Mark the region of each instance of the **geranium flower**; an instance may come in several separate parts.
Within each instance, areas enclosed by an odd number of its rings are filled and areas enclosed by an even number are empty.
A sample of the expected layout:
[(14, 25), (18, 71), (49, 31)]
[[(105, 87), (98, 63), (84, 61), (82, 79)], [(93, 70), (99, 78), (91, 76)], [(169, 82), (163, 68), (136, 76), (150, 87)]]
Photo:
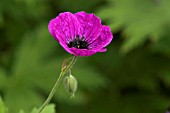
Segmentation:
[(101, 19), (93, 14), (86, 14), (88, 13), (81, 11), (83, 12), (80, 12), (73, 14), (69, 12), (60, 13), (56, 18), (52, 19), (49, 23), (48, 28), (51, 34), (60, 44), (67, 52), (76, 56), (90, 56), (98, 52), (106, 52), (106, 48), (105, 48), (111, 41), (113, 37), (109, 27), (101, 24)]

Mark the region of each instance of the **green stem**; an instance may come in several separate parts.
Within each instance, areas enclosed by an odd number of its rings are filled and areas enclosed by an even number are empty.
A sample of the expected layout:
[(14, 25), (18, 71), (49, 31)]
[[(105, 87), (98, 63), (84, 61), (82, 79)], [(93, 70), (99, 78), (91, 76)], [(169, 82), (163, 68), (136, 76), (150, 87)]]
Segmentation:
[(71, 69), (75, 62), (77, 58), (75, 55), (72, 60), (65, 70), (61, 71), (61, 72), (58, 79), (57, 80), (50, 93), (48, 97), (41, 107), (39, 109), (37, 113), (41, 113), (41, 112), (44, 108), (47, 104), (48, 105), (55, 93), (62, 79), (67, 71)]

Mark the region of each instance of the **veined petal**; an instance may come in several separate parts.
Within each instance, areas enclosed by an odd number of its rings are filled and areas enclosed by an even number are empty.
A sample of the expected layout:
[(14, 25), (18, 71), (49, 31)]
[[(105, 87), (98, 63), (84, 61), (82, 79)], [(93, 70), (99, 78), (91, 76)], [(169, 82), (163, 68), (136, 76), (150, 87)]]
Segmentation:
[(93, 14), (88, 14), (82, 11), (83, 12), (79, 12), (75, 14), (81, 26), (81, 33), (85, 40), (89, 43), (93, 41), (100, 35), (101, 29), (102, 28), (101, 21), (98, 17)]
[(56, 32), (59, 32), (61, 36), (62, 35), (63, 35), (65, 40), (68, 41), (72, 40), (73, 39), (79, 34), (80, 26), (80, 25), (75, 15), (69, 12), (64, 12), (66, 13), (60, 13), (59, 16), (58, 16), (54, 19), (51, 20), (48, 26), (48, 28), (52, 36), (57, 40), (58, 40), (62, 37), (56, 36)]
[(110, 27), (103, 25), (102, 28), (101, 32), (98, 38), (93, 42), (89, 45), (89, 48), (104, 48), (105, 47), (112, 41), (113, 37), (112, 33), (111, 32)]
[(79, 49), (72, 47), (74, 48), (69, 49), (74, 53), (75, 56), (90, 56), (96, 53), (98, 51), (94, 51), (85, 49)]
[(79, 49), (72, 47), (74, 48), (70, 48), (71, 52), (72, 50), (72, 54), (74, 54), (76, 56), (90, 56), (98, 52), (106, 52), (107, 49), (103, 48), (102, 49), (100, 48), (88, 49), (90, 50), (86, 49)]
[(68, 47), (66, 42), (63, 40), (61, 40), (65, 37), (61, 37), (64, 35), (61, 35), (60, 38), (59, 42), (62, 47), (68, 52), (71, 54), (73, 54), (75, 53), (71, 51), (69, 47)]

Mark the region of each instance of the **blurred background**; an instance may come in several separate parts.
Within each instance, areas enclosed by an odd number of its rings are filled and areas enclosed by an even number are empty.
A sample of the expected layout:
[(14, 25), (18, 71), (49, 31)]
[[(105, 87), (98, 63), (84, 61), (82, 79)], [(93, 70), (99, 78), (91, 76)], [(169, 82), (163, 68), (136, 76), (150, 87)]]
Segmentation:
[(0, 95), (9, 113), (18, 113), (21, 109), (28, 113), (35, 107), (40, 107), (48, 95), (60, 73), (62, 61), (66, 58), (71, 56), (53, 39), (48, 30), (48, 22), (62, 12), (69, 11), (73, 13), (80, 11), (84, 11), (90, 13), (94, 13), (101, 18), (103, 23), (110, 26), (114, 35), (114, 39), (108, 47), (108, 51), (105, 53), (98, 53), (90, 57), (80, 57), (72, 70), (72, 74), (78, 79), (78, 90), (76, 93), (76, 98), (69, 100), (70, 96), (65, 90), (62, 83), (61, 84), (52, 101), (55, 105), (56, 113), (130, 113), (164, 113), (170, 104), (170, 7), (170, 0), (85, 0), (0, 0)]

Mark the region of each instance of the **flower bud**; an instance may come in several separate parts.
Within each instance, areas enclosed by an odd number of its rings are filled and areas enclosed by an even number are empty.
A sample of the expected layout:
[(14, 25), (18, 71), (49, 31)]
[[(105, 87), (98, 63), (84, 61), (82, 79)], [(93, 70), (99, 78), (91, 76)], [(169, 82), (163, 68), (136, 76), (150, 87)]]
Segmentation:
[(77, 81), (75, 77), (71, 75), (67, 76), (64, 78), (64, 85), (67, 91), (71, 94), (71, 98), (74, 97), (74, 93), (76, 92), (78, 85)]

